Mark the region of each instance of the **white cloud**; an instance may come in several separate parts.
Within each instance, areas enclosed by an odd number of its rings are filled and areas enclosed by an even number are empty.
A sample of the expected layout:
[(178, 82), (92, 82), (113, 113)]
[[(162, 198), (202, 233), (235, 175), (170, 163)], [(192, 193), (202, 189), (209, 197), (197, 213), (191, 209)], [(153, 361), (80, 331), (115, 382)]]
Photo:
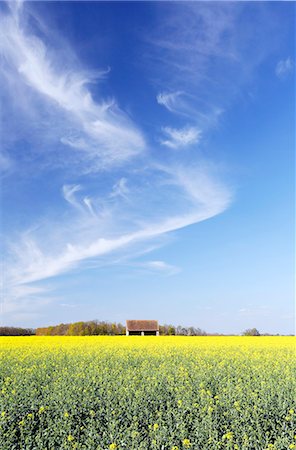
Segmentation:
[(160, 92), (157, 96), (157, 103), (165, 107), (169, 111), (174, 113), (179, 112), (180, 106), (180, 97), (184, 94), (180, 91), (176, 91), (178, 92), (173, 92), (169, 93), (165, 92)]
[[(47, 135), (40, 134), (46, 142), (59, 143), (60, 157), (64, 162), (65, 148), (72, 154), (71, 148), (82, 155), (81, 160), (88, 168), (69, 184), (63, 184), (62, 194), (67, 203), (62, 202), (54, 213), (55, 202), (50, 202), (50, 211), (27, 231), (15, 232), (7, 251), (5, 273), (5, 298), (10, 305), (25, 304), (24, 299), (33, 297), (38, 302), (46, 293), (49, 287), (38, 287), (36, 283), (85, 267), (90, 262), (94, 264), (99, 260), (101, 264), (114, 262), (140, 246), (151, 248), (155, 242), (160, 243), (169, 233), (210, 218), (225, 211), (232, 201), (232, 191), (218, 180), (217, 174), (206, 165), (197, 161), (183, 165), (176, 151), (173, 164), (168, 162), (160, 164), (148, 152), (142, 134), (125, 113), (119, 109), (115, 101), (92, 96), (88, 85), (93, 79), (93, 75), (81, 69), (78, 62), (70, 61), (68, 70), (62, 69), (58, 51), (53, 52), (45, 41), (29, 30), (20, 10), (1, 18), (1, 50), (7, 64), (6, 70), (12, 80), (21, 83), (24, 97), (32, 90), (33, 107), (41, 105), (61, 122), (61, 126), (56, 128), (48, 127)], [(198, 143), (201, 133), (199, 126), (189, 126), (182, 128), (163, 128), (167, 138), (163, 144), (172, 148), (179, 148)], [(158, 102), (173, 112), (182, 110), (184, 115), (190, 115), (190, 109), (184, 100), (186, 95), (176, 89), (169, 94), (159, 94)], [(172, 273), (178, 269), (162, 261), (153, 260), (146, 263), (146, 268), (166, 273)], [(119, 173), (118, 164), (128, 160), (130, 164), (122, 165)], [(100, 172), (95, 176), (89, 173), (95, 171)], [(143, 155), (142, 159), (131, 157)], [(194, 122), (198, 114), (195, 109)]]
[[(140, 187), (129, 193), (130, 204), (123, 203), (118, 196), (116, 203), (111, 206), (108, 214), (95, 223), (91, 220), (83, 220), (81, 214), (77, 219), (58, 223), (58, 234), (54, 234), (54, 227), (49, 223), (44, 229), (40, 227), (30, 233), (24, 233), (20, 242), (15, 243), (11, 249), (13, 256), (11, 263), (7, 270), (7, 286), (16, 286), (34, 282), (57, 276), (78, 267), (84, 261), (91, 258), (104, 257), (131, 247), (137, 243), (146, 242), (187, 226), (210, 218), (224, 211), (230, 204), (232, 197), (231, 191), (210, 174), (210, 170), (205, 166), (185, 167), (178, 166), (153, 168), (158, 172), (159, 176), (154, 178), (154, 185), (146, 184), (150, 177), (149, 172), (144, 179), (142, 173), (139, 174)], [(76, 206), (76, 201), (73, 197), (74, 192), (79, 191), (78, 185), (68, 185), (65, 190), (68, 201)], [(157, 208), (155, 202), (161, 200)], [(52, 232), (48, 237), (48, 227)], [(109, 196), (105, 197), (107, 204)], [(165, 204), (172, 205), (165, 208)]]
[[(27, 96), (29, 88), (41, 96), (51, 110), (59, 114), (63, 125), (64, 134), (58, 140), (70, 147), (86, 153), (91, 160), (96, 159), (101, 163), (97, 168), (121, 163), (130, 158), (141, 153), (145, 148), (145, 143), (142, 134), (123, 111), (118, 106), (115, 99), (95, 101), (87, 85), (94, 81), (94, 74), (76, 67), (72, 61), (72, 66), (67, 69), (60, 69), (66, 66), (59, 59), (58, 53), (53, 54), (51, 50), (28, 26), (24, 18), (22, 8), (13, 8), (10, 15), (2, 15), (0, 19), (0, 50), (5, 62), (3, 70), (7, 77), (23, 81), (23, 91)], [(95, 75), (95, 79), (101, 79), (106, 75), (106, 71), (98, 71)]]
[(155, 271), (158, 272), (168, 275), (172, 275), (177, 273), (180, 272), (180, 268), (160, 260), (154, 260), (156, 261), (151, 261), (140, 263), (140, 266), (149, 270)]
[(148, 35), (147, 40), (151, 44), (150, 65), (154, 78), (166, 88), (157, 95), (157, 101), (171, 112), (189, 115), (193, 110), (205, 115), (220, 104), (224, 97), (221, 93), (228, 95), (233, 89), (233, 85), (227, 78), (229, 74), (228, 67), (237, 83), (238, 75), (244, 67), (240, 60), (240, 53), (237, 45), (241, 40), (233, 38), (237, 32), (236, 25), (236, 18), (240, 12), (241, 6), (228, 3), (218, 4), (213, 8), (207, 3), (183, 2), (159, 5), (159, 25)]
[(277, 63), (275, 71), (276, 75), (280, 78), (284, 78), (290, 73), (293, 71), (294, 65), (292, 60), (289, 56), (287, 59), (281, 60)]
[(20, 320), (20, 324), (24, 320), (28, 320), (35, 318), (40, 317), (42, 309), (46, 306), (52, 303), (53, 299), (49, 295), (51, 288), (48, 286), (41, 286), (25, 284), (11, 284), (5, 282), (5, 283), (1, 292), (1, 301), (0, 306), (1, 310), (0, 319), (1, 321), (5, 320), (8, 324), (10, 320), (16, 321)]
[(92, 199), (88, 196), (82, 197), (84, 198), (79, 199), (75, 194), (83, 190), (82, 186), (80, 185), (72, 184), (74, 185), (63, 185), (62, 189), (62, 193), (64, 198), (69, 204), (75, 208), (81, 213), (86, 213), (90, 214), (93, 218), (97, 218), (97, 214), (96, 214)]
[(216, 112), (220, 110), (215, 106), (207, 105), (206, 111), (204, 111), (205, 107), (203, 104), (198, 107), (198, 100), (195, 95), (189, 94), (184, 91), (177, 91), (175, 92), (160, 92), (156, 97), (158, 104), (164, 106), (167, 110), (176, 115), (182, 116), (188, 119), (201, 125), (206, 125), (213, 120), (217, 114)]
[(161, 140), (161, 144), (171, 148), (176, 149), (189, 146), (195, 144), (199, 142), (201, 135), (201, 130), (195, 127), (191, 126), (191, 127), (188, 126), (180, 129), (169, 128), (171, 127), (166, 127), (162, 128), (162, 130), (168, 139)]
[(73, 206), (79, 209), (81, 208), (81, 206), (77, 200), (76, 201), (75, 193), (81, 190), (83, 188), (79, 185), (64, 185), (62, 189), (63, 195), (66, 201), (72, 205)]
[(91, 198), (89, 197), (82, 198), (84, 203), (87, 207), (89, 211), (92, 216), (97, 217), (96, 213), (95, 213)]
[(150, 75), (157, 89), (157, 101), (171, 112), (188, 118), (204, 132), (208, 129), (216, 126), (220, 115), (237, 97), (242, 95), (242, 87), (251, 82), (255, 71), (266, 58), (279, 44), (283, 36), (281, 32), (281, 20), (265, 5), (257, 9), (252, 21), (244, 21), (242, 33), (242, 18), (244, 13), (249, 14), (249, 2), (217, 2), (214, 7), (210, 2), (158, 2), (158, 25), (146, 31), (145, 38), (148, 45), (146, 67), (150, 68)]
[(110, 195), (110, 197), (116, 197), (118, 196), (127, 199), (127, 198), (129, 191), (127, 184), (127, 179), (123, 177), (118, 182), (114, 184), (113, 189)]

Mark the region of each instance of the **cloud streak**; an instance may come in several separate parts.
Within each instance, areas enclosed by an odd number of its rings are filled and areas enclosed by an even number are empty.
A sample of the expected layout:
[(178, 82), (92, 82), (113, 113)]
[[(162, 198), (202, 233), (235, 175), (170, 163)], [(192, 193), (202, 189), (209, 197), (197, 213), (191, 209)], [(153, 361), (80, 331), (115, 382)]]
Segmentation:
[[(13, 310), (18, 303), (24, 305), (28, 298), (33, 306), (35, 301), (46, 302), (46, 294), (49, 290), (44, 281), (84, 268), (90, 261), (99, 266), (118, 260), (140, 247), (144, 250), (165, 239), (167, 234), (211, 218), (227, 209), (233, 200), (232, 190), (221, 180), (214, 166), (198, 159), (182, 161), (181, 152), (164, 152), (159, 143), (156, 149), (149, 146), (140, 129), (124, 111), (120, 109), (115, 99), (106, 99), (98, 88), (96, 97), (92, 95), (89, 85), (96, 81), (101, 84), (106, 74), (98, 71), (95, 78), (93, 73), (81, 68), (78, 61), (63, 64), (58, 51), (53, 51), (44, 35), (30, 27), (25, 5), (0, 16), (1, 44), (0, 49), (5, 61), (3, 80), (9, 73), (9, 78), (19, 86), (24, 97), (33, 99), (28, 109), (43, 110), (44, 116), (35, 115), (36, 121), (55, 116), (60, 125), (56, 128), (49, 126), (46, 133), (39, 129), (29, 142), (37, 140), (44, 142), (45, 153), (50, 153), (56, 144), (61, 162), (65, 160), (63, 176), (52, 177), (50, 182), (55, 183), (54, 199), (43, 198), (50, 202), (47, 214), (37, 219), (29, 230), (14, 230), (14, 236), (7, 245), (5, 275), (5, 307), (8, 312)], [(175, 150), (197, 145), (201, 137), (201, 130), (196, 121), (192, 124), (178, 127), (163, 127), (162, 145)], [(206, 114), (191, 109), (185, 93), (179, 89), (157, 95), (157, 102), (171, 112), (176, 113), (182, 109), (187, 120), (192, 110), (201, 120), (207, 121)], [(162, 273), (174, 274), (178, 269), (160, 260), (143, 261), (140, 266)], [(79, 154), (82, 170), (75, 176), (68, 170), (77, 164), (76, 157), (70, 158), (69, 154)], [(28, 128), (31, 124), (31, 116), (23, 119)], [(44, 154), (39, 151), (38, 155), (43, 163)], [(171, 157), (164, 161), (162, 154), (167, 154)]]
[(149, 271), (156, 272), (167, 275), (173, 275), (180, 272), (180, 268), (173, 265), (169, 264), (164, 261), (160, 260), (155, 260), (151, 261), (148, 261), (143, 263), (139, 266), (148, 269)]
[(183, 92), (181, 91), (178, 91), (174, 92), (169, 92), (171, 93), (165, 92), (161, 92), (157, 95), (156, 99), (158, 104), (163, 106), (169, 111), (173, 113), (180, 113), (180, 98), (182, 98)]
[(95, 212), (94, 209), (91, 198), (90, 197), (86, 197), (83, 199), (83, 203), (85, 204), (88, 209), (90, 213), (93, 217), (97, 217)]
[(91, 160), (98, 160), (101, 166), (106, 166), (119, 164), (144, 151), (145, 147), (145, 142), (142, 134), (123, 111), (119, 107), (114, 99), (95, 101), (87, 86), (95, 80), (101, 80), (106, 76), (106, 71), (99, 71), (95, 73), (73, 67), (69, 70), (62, 69), (56, 54), (52, 55), (45, 42), (28, 30), (28, 26), (22, 7), (12, 9), (10, 14), (1, 16), (1, 40), (0, 51), (6, 63), (5, 68), (9, 75), (22, 80), (24, 91), (31, 89), (60, 114), (65, 135), (59, 136), (59, 141), (73, 149), (86, 153)]
[[(216, 128), (221, 115), (241, 93), (242, 88), (252, 80), (255, 69), (270, 55), (272, 47), (276, 50), (278, 37), (281, 33), (279, 21), (268, 7), (256, 8), (256, 14), (252, 14), (254, 21), (247, 23), (242, 21), (245, 11), (247, 15), (253, 7), (242, 2), (219, 2), (213, 6), (207, 2), (159, 2), (158, 7), (158, 26), (146, 32), (147, 56), (152, 80), (157, 90), (156, 101), (164, 108), (180, 120), (180, 126), (184, 126), (184, 119), (187, 119), (187, 126), (195, 126), (204, 133)], [(291, 58), (278, 62), (276, 72), (279, 77), (291, 70)]]
[[(162, 177), (156, 177), (154, 185), (145, 189), (149, 175), (144, 181), (141, 177), (141, 182), (130, 196), (131, 202), (128, 211), (120, 196), (117, 203), (109, 206), (112, 217), (113, 230), (110, 229), (109, 218), (83, 224), (87, 229), (86, 237), (82, 235), (80, 226), (76, 229), (66, 223), (59, 226), (64, 228), (64, 233), (55, 245), (55, 251), (49, 246), (44, 248), (43, 231), (39, 229), (39, 239), (25, 233), (20, 244), (13, 249), (14, 257), (7, 279), (11, 285), (19, 285), (38, 281), (57, 276), (77, 267), (81, 262), (90, 258), (102, 257), (127, 248), (135, 244), (147, 241), (210, 218), (224, 211), (229, 205), (232, 199), (231, 191), (212, 177), (208, 168), (201, 166), (192, 168), (179, 166), (158, 168), (157, 173)], [(154, 199), (158, 197), (160, 184), (163, 191), (163, 201), (174, 202), (174, 206), (171, 211), (163, 210), (162, 206), (151, 215)], [(73, 194), (79, 190), (80, 186), (74, 185), (65, 187), (67, 200), (76, 207), (77, 200), (73, 200)], [(96, 228), (102, 236), (91, 239), (89, 237), (96, 234)], [(105, 196), (107, 204), (109, 196)]]
[(79, 209), (81, 208), (81, 206), (76, 199), (75, 194), (77, 192), (81, 190), (81, 186), (79, 185), (64, 185), (62, 189), (63, 195), (66, 201), (73, 206)]
[(284, 78), (293, 71), (294, 65), (292, 60), (289, 56), (288, 58), (281, 60), (277, 63), (275, 71), (277, 77), (282, 79)]
[(201, 131), (196, 127), (191, 126), (187, 126), (181, 129), (176, 129), (168, 127), (164, 127), (162, 130), (166, 136), (166, 140), (161, 140), (161, 144), (173, 149), (184, 148), (198, 143), (201, 137)]

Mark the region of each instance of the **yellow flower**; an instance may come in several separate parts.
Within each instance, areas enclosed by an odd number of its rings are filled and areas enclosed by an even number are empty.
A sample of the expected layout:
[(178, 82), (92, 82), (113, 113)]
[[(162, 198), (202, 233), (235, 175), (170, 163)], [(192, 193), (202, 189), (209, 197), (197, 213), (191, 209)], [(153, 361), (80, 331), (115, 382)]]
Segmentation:
[(292, 409), (290, 409), (289, 412), (289, 414), (293, 415), (294, 414), (294, 410)]
[(117, 447), (116, 443), (112, 443), (109, 445), (109, 449), (112, 450), (116, 449)]
[(292, 443), (292, 444), (289, 445), (289, 449), (295, 449), (296, 447), (296, 445)]
[(75, 439), (74, 436), (70, 435), (68, 435), (67, 440), (70, 442), (74, 440)]
[(173, 446), (171, 450), (179, 450), (178, 446)]
[(69, 416), (68, 412), (65, 412), (64, 415), (65, 418), (69, 417)]
[(186, 448), (190, 448), (192, 444), (191, 443), (189, 439), (184, 439), (183, 442), (183, 446)]
[(224, 434), (222, 438), (223, 440), (227, 439), (228, 440), (232, 440), (233, 438), (233, 432), (226, 432), (228, 433)]
[(156, 422), (153, 426), (154, 431), (156, 431), (159, 427), (159, 426)]
[(39, 414), (41, 414), (45, 411), (45, 407), (41, 406), (39, 409)]

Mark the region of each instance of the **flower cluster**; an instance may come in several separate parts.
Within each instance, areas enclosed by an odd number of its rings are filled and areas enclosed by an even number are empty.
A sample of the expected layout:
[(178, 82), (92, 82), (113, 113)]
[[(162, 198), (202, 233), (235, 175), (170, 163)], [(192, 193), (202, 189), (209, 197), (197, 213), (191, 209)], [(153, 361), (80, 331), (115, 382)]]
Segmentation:
[(0, 384), (0, 450), (22, 449), (113, 450), (249, 450), (256, 449), (269, 450), (296, 449), (296, 438), (295, 434), (296, 410), (294, 394), (296, 388), (294, 348), (295, 337), (262, 337), (255, 339), (244, 337), (124, 337), (65, 337), (44, 337), (16, 338), (0, 338), (1, 379)]

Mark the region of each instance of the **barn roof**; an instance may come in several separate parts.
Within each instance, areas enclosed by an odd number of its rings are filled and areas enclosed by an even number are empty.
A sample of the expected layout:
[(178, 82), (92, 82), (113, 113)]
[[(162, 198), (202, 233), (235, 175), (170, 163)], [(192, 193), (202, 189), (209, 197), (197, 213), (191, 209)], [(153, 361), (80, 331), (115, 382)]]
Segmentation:
[(126, 327), (128, 331), (158, 331), (159, 329), (158, 321), (156, 320), (127, 320), (126, 323)]

